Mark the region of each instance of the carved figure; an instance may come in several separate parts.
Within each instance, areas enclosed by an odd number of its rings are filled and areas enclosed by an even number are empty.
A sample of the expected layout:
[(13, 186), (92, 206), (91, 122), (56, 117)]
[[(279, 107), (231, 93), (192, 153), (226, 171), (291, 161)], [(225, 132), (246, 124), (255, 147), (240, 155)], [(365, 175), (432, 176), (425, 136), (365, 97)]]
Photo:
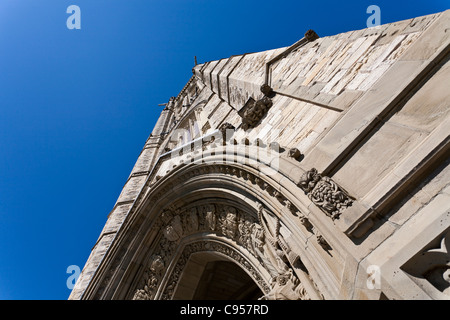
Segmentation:
[(222, 227), (222, 233), (232, 239), (236, 238), (238, 224), (237, 217), (236, 209), (233, 207), (229, 206), (225, 207), (226, 212), (226, 216)]
[(151, 258), (150, 265), (149, 269), (145, 272), (144, 281), (144, 285), (143, 289), (140, 289), (136, 291), (133, 297), (133, 300), (146, 300), (153, 299), (164, 268), (164, 263), (160, 255), (153, 255)]
[(210, 230), (215, 230), (216, 226), (217, 216), (216, 218), (215, 207), (213, 204), (209, 204), (205, 206), (206, 213), (205, 216), (205, 227)]
[(271, 282), (272, 288), (270, 292), (262, 297), (261, 300), (304, 300), (308, 299), (307, 294), (303, 286), (296, 276), (293, 273), (291, 269), (285, 273), (273, 278)]
[(198, 224), (199, 226), (198, 219), (197, 210), (194, 206), (193, 208), (191, 208), (185, 218), (185, 232), (189, 233), (198, 230)]
[(183, 229), (180, 216), (179, 215), (175, 215), (170, 222), (164, 229), (163, 232), (165, 237), (170, 241), (177, 241), (181, 237), (183, 233)]
[(321, 177), (315, 168), (312, 168), (312, 169), (304, 173), (301, 178), (299, 182), (299, 186), (307, 193), (312, 191), (319, 180), (320, 182)]

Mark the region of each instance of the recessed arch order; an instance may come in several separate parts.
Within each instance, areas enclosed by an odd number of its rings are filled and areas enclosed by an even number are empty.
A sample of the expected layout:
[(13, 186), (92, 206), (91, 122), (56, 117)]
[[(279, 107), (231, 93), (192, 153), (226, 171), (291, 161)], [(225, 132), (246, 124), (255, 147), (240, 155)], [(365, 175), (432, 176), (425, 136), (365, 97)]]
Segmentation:
[(255, 146), (235, 146), (231, 153), (223, 146), (210, 145), (202, 150), (201, 157), (194, 158), (195, 152), (185, 153), (177, 152), (177, 156), (164, 159), (163, 165), (158, 164), (145, 185), (121, 227), (101, 266), (109, 270), (106, 277), (96, 280), (97, 286), (91, 289), (94, 298), (113, 299), (158, 299), (191, 298), (196, 288), (188, 288), (190, 295), (185, 297), (179, 279), (184, 279), (193, 256), (219, 257), (234, 263), (247, 273), (261, 291), (263, 299), (322, 299), (338, 288), (338, 282), (329, 269), (330, 259), (340, 259), (320, 232), (321, 219), (330, 220), (325, 214), (320, 220), (308, 215), (309, 200), (291, 176), (299, 178), (304, 172), (297, 166), (296, 161), (281, 152)]

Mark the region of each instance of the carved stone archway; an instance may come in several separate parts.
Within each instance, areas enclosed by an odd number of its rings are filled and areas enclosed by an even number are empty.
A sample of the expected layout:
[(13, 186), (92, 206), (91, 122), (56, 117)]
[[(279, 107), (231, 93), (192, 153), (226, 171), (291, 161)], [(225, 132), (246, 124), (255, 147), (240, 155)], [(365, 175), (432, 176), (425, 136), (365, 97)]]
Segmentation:
[(262, 298), (281, 299), (305, 299), (309, 298), (301, 282), (295, 274), (290, 263), (297, 263), (298, 257), (290, 258), (294, 261), (289, 261), (284, 250), (289, 250), (287, 246), (283, 249), (278, 242), (277, 235), (280, 226), (275, 221), (269, 221), (271, 213), (260, 205), (258, 214), (253, 214), (227, 203), (221, 203), (216, 200), (216, 204), (206, 203), (188, 207), (183, 209), (165, 210), (161, 216), (162, 223), (160, 227), (163, 235), (151, 251), (153, 252), (138, 282), (131, 287), (135, 287), (132, 299), (173, 299), (180, 285), (180, 280), (187, 271), (186, 265), (194, 254), (205, 253), (233, 262), (246, 272), (257, 285), (263, 294)]
[(225, 257), (245, 270), (264, 292), (270, 291), (268, 284), (270, 277), (269, 273), (258, 267), (259, 263), (258, 259), (254, 256), (252, 239), (254, 231), (257, 225), (257, 216), (242, 209), (242, 205), (235, 207), (216, 198), (214, 204), (203, 201), (197, 201), (185, 208), (168, 209), (163, 211), (160, 218), (160, 222), (155, 228), (161, 229), (160, 236), (149, 249), (152, 253), (140, 280), (134, 285), (137, 289), (132, 296), (136, 299), (172, 299), (182, 273), (192, 254), (206, 252)]
[[(331, 273), (327, 271), (327, 261), (323, 260), (330, 257), (333, 250), (314, 224), (296, 206), (297, 199), (287, 189), (281, 193), (280, 180), (284, 171), (280, 170), (270, 178), (259, 175), (257, 170), (243, 158), (231, 163), (215, 161), (216, 153), (211, 153), (212, 159), (204, 158), (204, 162), (177, 166), (162, 179), (156, 181), (135, 203), (135, 211), (130, 213), (124, 223), (109, 257), (104, 263), (104, 267), (110, 269), (103, 278), (96, 281), (97, 287), (92, 286), (93, 299), (172, 299), (190, 254), (197, 252), (208, 252), (226, 256), (248, 273), (263, 293), (265, 299), (321, 299), (332, 287), (325, 287), (323, 283)], [(283, 186), (302, 190), (295, 184), (286, 180)], [(263, 162), (253, 162), (261, 170), (265, 170)], [(317, 272), (323, 276), (317, 277)]]
[(119, 196), (71, 294), (69, 299), (174, 299), (195, 254), (227, 257), (256, 283), (267, 299), (447, 299), (449, 295), (449, 254), (450, 204), (449, 135), (448, 92), (443, 84), (450, 74), (448, 34), (450, 10), (383, 26), (374, 30), (359, 30), (320, 39), (310, 33), (290, 47), (236, 56), (195, 65), (192, 77), (178, 95), (170, 99), (160, 116)]
[[(137, 233), (141, 238), (133, 240), (134, 247), (128, 250), (135, 253), (123, 278), (133, 278), (133, 281), (114, 293), (117, 298), (140, 299), (172, 299), (190, 255), (197, 252), (207, 252), (226, 256), (248, 273), (267, 299), (321, 299), (322, 295), (303, 262), (297, 249), (293, 250), (297, 243), (312, 237), (317, 238), (318, 249), (324, 252), (326, 242), (306, 217), (299, 212), (285, 194), (278, 191), (279, 187), (257, 176), (251, 166), (234, 163), (230, 164), (207, 161), (203, 163), (177, 167), (167, 177), (155, 183), (139, 209), (141, 221)], [(171, 192), (170, 202), (165, 197), (165, 192)], [(304, 239), (294, 239), (304, 233)]]
[[(184, 163), (173, 167), (164, 177), (143, 188), (132, 209), (125, 220), (112, 248), (103, 264), (106, 271), (85, 294), (96, 299), (172, 299), (190, 254), (202, 251), (234, 257), (233, 261), (248, 273), (261, 290), (265, 299), (322, 299), (338, 287), (329, 268), (330, 260), (339, 261), (339, 257), (319, 230), (320, 221), (309, 220), (299, 205), (299, 196), (306, 198), (300, 184), (284, 178), (284, 170), (292, 170), (291, 160), (279, 158), (281, 165), (274, 171), (269, 165), (275, 163), (268, 156), (261, 161), (249, 161), (259, 151), (257, 147), (251, 147), (231, 154), (233, 161), (217, 161), (230, 154), (220, 154), (220, 147), (204, 154), (201, 162)], [(260, 175), (259, 172), (271, 170), (273, 175)], [(323, 219), (330, 218), (324, 213)]]

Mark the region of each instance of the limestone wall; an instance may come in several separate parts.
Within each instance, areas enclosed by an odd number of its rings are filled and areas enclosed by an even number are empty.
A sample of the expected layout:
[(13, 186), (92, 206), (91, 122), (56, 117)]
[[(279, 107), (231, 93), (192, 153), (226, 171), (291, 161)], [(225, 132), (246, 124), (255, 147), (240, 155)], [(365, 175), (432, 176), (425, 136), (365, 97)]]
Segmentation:
[[(253, 196), (267, 205), (278, 199), (271, 208), (297, 241), (292, 248), (308, 269), (309, 296), (331, 299), (449, 299), (450, 183), (449, 158), (450, 96), (447, 89), (450, 76), (449, 45), (450, 11), (308, 41), (290, 51), (285, 48), (235, 56), (194, 66), (192, 77), (180, 94), (169, 101), (135, 165), (71, 295), (70, 299), (128, 297), (134, 284), (130, 279), (134, 270), (129, 263), (143, 258), (132, 250), (141, 250), (137, 235), (130, 236), (130, 230), (142, 230), (140, 236), (144, 237), (145, 207), (157, 192), (168, 201), (178, 199), (186, 204), (188, 195), (171, 187), (161, 194), (164, 184), (176, 181), (192, 159), (204, 156), (214, 163), (218, 159), (211, 136), (220, 138), (225, 124), (234, 130), (230, 142), (237, 157), (255, 158), (255, 162), (242, 167), (266, 182)], [(339, 213), (329, 211), (330, 202), (316, 200), (318, 180), (334, 188), (334, 205), (339, 204)], [(247, 110), (268, 99), (270, 103), (256, 125), (251, 128), (243, 126)], [(267, 166), (278, 172), (269, 178), (260, 171)], [(259, 153), (276, 143), (276, 150), (258, 158)], [(266, 79), (273, 92), (268, 94), (260, 90)], [(257, 182), (249, 181), (247, 190), (253, 190)], [(211, 191), (204, 191), (204, 198), (213, 197)], [(243, 175), (233, 172), (234, 179), (242, 179)], [(276, 61), (271, 60), (284, 52), (289, 52)], [(314, 247), (310, 239), (318, 239)], [(199, 176), (209, 173), (199, 170)], [(230, 167), (224, 174), (235, 171)]]

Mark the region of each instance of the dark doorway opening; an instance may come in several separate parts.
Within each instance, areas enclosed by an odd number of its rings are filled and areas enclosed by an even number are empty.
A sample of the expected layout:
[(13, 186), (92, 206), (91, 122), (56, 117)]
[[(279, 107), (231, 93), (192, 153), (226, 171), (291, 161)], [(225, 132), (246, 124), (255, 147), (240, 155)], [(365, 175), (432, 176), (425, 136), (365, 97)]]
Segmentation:
[(207, 263), (194, 294), (193, 299), (196, 300), (255, 300), (263, 296), (262, 292), (256, 284), (245, 271), (233, 262), (225, 261), (212, 261)]

